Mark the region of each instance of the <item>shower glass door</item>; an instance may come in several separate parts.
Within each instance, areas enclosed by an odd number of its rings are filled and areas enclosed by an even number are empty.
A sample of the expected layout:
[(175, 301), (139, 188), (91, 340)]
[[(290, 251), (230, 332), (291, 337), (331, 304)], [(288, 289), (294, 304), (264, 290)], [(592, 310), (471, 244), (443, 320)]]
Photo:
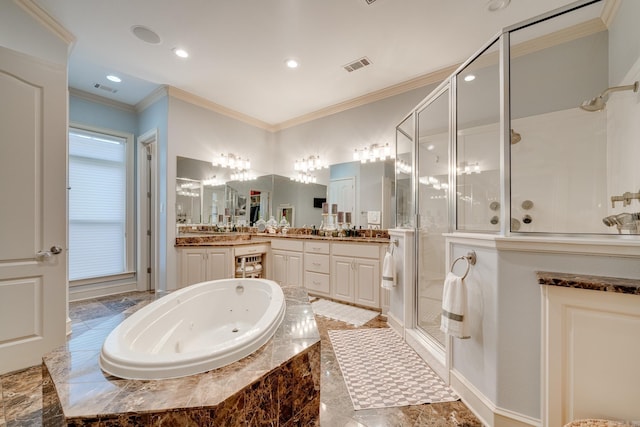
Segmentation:
[(426, 338), (444, 350), (445, 346), (445, 336), (440, 330), (443, 285), (446, 273), (445, 256), (446, 250), (444, 233), (449, 231), (449, 213), (448, 209), (450, 148), (450, 101), (448, 85), (434, 94), (418, 112), (417, 125), (417, 210), (418, 214), (417, 235), (417, 276), (416, 321), (418, 329), (424, 333)]

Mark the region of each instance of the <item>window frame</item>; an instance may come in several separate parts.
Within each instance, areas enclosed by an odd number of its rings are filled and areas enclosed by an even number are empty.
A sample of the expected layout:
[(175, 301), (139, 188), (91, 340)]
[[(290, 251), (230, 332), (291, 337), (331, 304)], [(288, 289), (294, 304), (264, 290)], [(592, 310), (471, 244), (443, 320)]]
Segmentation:
[[(116, 274), (72, 280), (69, 280), (69, 286), (73, 287), (119, 281), (129, 281), (136, 278), (135, 241), (136, 237), (135, 232), (135, 188), (134, 183), (135, 169), (134, 134), (110, 129), (103, 128), (77, 123), (69, 123), (67, 137), (75, 131), (92, 133), (99, 137), (101, 135), (112, 137), (120, 138), (125, 140), (125, 166), (126, 174), (125, 181), (126, 185), (125, 194), (125, 263), (124, 272)], [(67, 209), (69, 213), (67, 216), (67, 227), (69, 230), (70, 218), (70, 212), (69, 199), (67, 199)], [(70, 156), (67, 151), (67, 160), (68, 164), (67, 168), (69, 170)]]

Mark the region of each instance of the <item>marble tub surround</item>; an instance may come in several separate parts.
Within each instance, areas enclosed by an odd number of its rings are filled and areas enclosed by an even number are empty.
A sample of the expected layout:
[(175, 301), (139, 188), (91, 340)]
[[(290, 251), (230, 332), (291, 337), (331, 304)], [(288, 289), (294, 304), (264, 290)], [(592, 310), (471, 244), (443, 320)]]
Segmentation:
[(117, 323), (109, 322), (112, 327), (95, 333), (96, 339), (88, 343), (81, 349), (68, 345), (45, 356), (43, 360), (43, 401), (48, 403), (42, 414), (44, 426), (77, 425), (102, 425), (109, 422), (118, 425), (164, 425), (170, 423), (181, 425), (255, 425), (266, 424), (280, 426), (293, 425), (297, 423), (312, 424), (318, 419), (320, 400), (320, 339), (306, 292), (297, 288), (284, 288), (287, 307), (285, 318), (272, 339), (256, 352), (239, 361), (215, 370), (182, 378), (154, 381), (126, 380), (106, 375), (98, 367), (97, 360), (102, 340)]
[(609, 292), (631, 294), (640, 295), (640, 280), (590, 275), (582, 275), (566, 273), (550, 272), (537, 272), (538, 283), (542, 285), (557, 286)]
[[(315, 317), (321, 340), (320, 425), (324, 427), (349, 426), (406, 426), (417, 427), (450, 426), (481, 427), (481, 423), (462, 402), (456, 402), (410, 406), (403, 407), (355, 411), (351, 402), (328, 336), (328, 330), (353, 329), (354, 327), (343, 322), (319, 317)], [(37, 427), (42, 425), (42, 411), (56, 412), (51, 407), (51, 402), (43, 402), (42, 387), (42, 366), (35, 366), (22, 371), (0, 376), (0, 427), (11, 427), (22, 426)], [(90, 348), (97, 335), (93, 329), (109, 324), (115, 318), (121, 317), (155, 299), (155, 295), (148, 293), (136, 293), (70, 303), (70, 316), (74, 324), (73, 333), (68, 339), (68, 345), (80, 350), (86, 346)], [(365, 324), (361, 328), (388, 327), (381, 316)], [(74, 372), (80, 377), (82, 372), (91, 373), (92, 369), (83, 369), (80, 360), (71, 364)], [(190, 425), (198, 425), (196, 420)]]

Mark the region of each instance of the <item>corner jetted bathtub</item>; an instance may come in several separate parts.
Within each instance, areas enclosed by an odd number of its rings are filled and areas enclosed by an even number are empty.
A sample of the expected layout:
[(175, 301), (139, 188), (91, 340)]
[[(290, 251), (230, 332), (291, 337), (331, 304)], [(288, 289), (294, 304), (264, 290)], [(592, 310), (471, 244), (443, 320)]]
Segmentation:
[(271, 338), (281, 323), (285, 313), (285, 302), (282, 290), (276, 282), (264, 279), (224, 279), (195, 284), (169, 294), (138, 310), (114, 329), (105, 340), (100, 357), (100, 367), (109, 374), (126, 379), (162, 379), (180, 377), (208, 371), (237, 361), (256, 351)]

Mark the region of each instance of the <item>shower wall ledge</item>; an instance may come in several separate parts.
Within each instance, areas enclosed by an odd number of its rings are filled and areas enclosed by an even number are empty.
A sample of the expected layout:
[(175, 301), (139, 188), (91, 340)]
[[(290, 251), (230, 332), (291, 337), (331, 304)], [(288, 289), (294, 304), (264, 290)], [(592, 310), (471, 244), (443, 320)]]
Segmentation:
[(500, 251), (509, 251), (568, 254), (612, 256), (634, 258), (640, 258), (640, 236), (627, 235), (621, 236), (590, 237), (576, 236), (525, 236), (521, 235), (513, 236), (503, 236), (486, 234), (464, 233), (448, 233), (444, 235), (451, 243), (466, 243), (481, 247), (494, 248)]

